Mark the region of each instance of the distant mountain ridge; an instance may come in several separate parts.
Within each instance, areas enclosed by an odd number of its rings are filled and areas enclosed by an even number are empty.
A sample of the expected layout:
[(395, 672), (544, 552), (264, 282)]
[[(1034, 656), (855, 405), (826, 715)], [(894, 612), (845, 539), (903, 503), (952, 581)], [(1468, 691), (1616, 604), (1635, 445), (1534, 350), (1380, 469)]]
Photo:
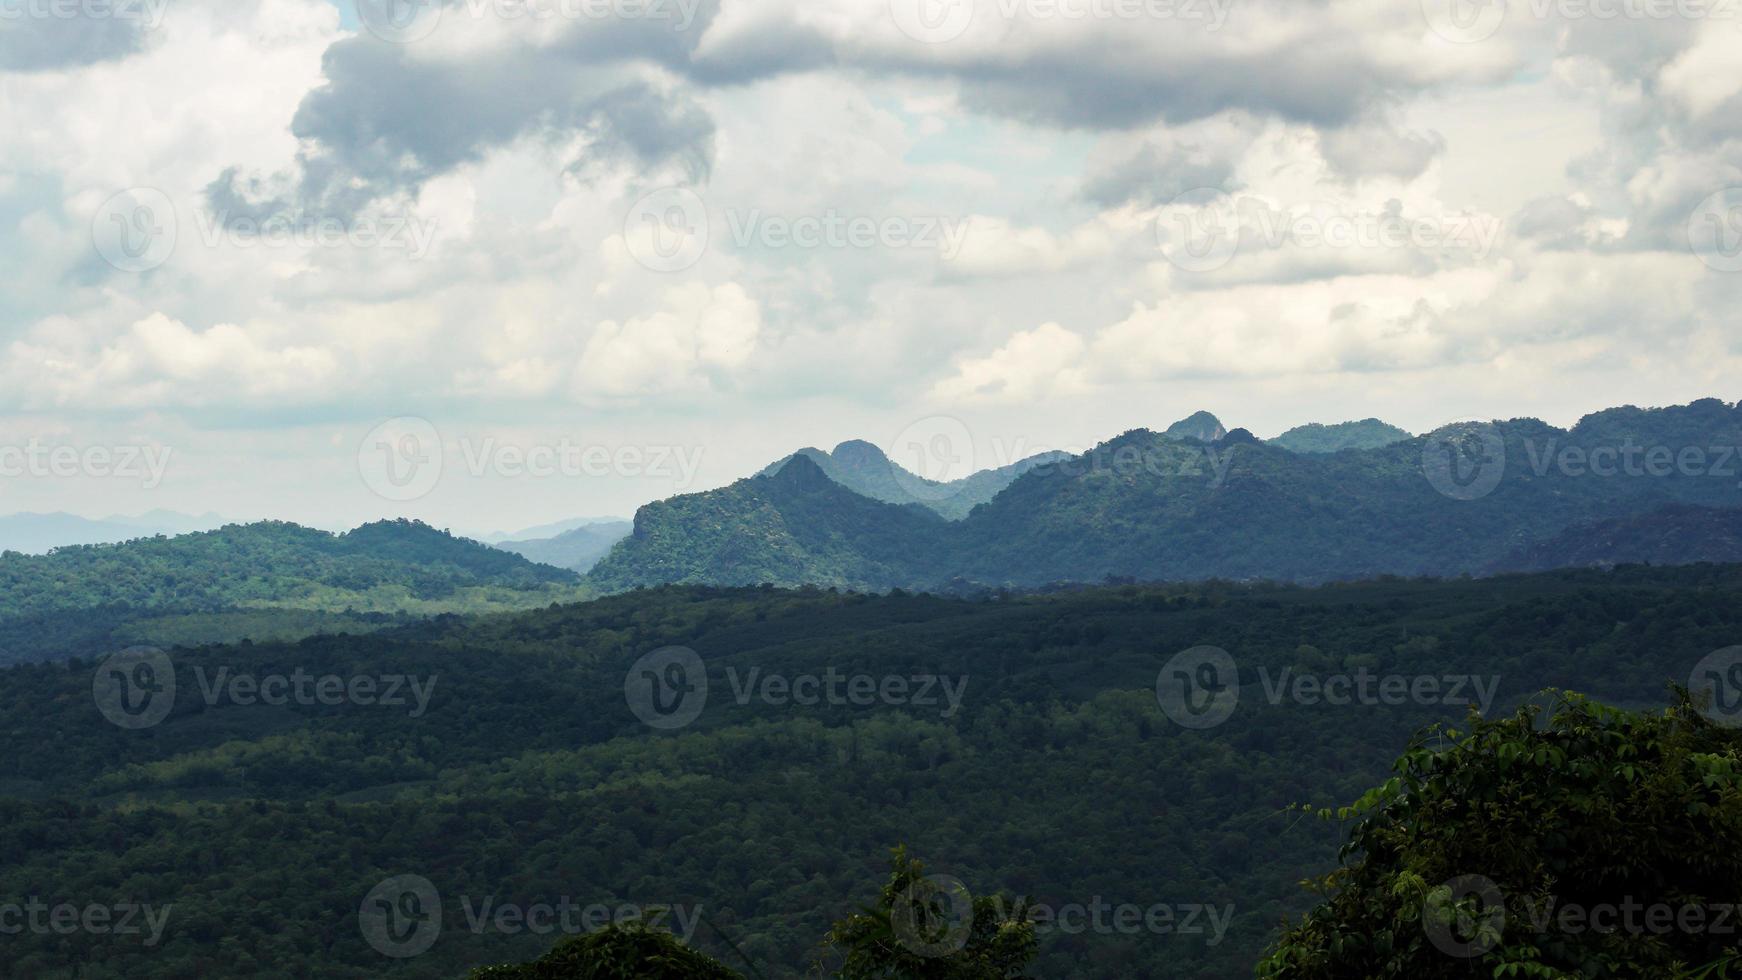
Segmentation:
[[(1591, 414), (1567, 431), (1532, 418), (1467, 425), (1368, 448), (1306, 453), (1258, 441), (1204, 413), (1162, 432), (1134, 429), (1083, 454), (1034, 465), (961, 519), (928, 526), (922, 507), (872, 506), (811, 456), (792, 486), (753, 481), (661, 502), (638, 512), (635, 532), (594, 569), (590, 580), (604, 591), (661, 583), (827, 585), (867, 589), (973, 589), (1126, 579), (1173, 581), (1218, 578), (1316, 582), (1377, 576), (1479, 574), (1521, 550), (1581, 524), (1643, 515), (1670, 505), (1742, 507), (1736, 476), (1681, 471), (1604, 478), (1577, 464), (1621, 454), (1628, 445), (1708, 452), (1714, 461), (1742, 444), (1742, 408), (1707, 398), (1689, 405), (1657, 409), (1624, 407)], [(1380, 430), (1362, 424), (1344, 434), (1371, 435)], [(848, 493), (815, 484), (818, 476)]]
[(1348, 449), (1375, 449), (1412, 439), (1412, 433), (1374, 418), (1331, 424), (1312, 423), (1296, 427), (1267, 442), (1297, 453), (1333, 453)]
[(632, 533), (634, 525), (629, 521), (589, 522), (546, 538), (526, 540), (512, 540), (496, 543), (495, 547), (521, 555), (531, 561), (584, 573), (596, 565), (611, 549), (614, 545)]
[(43, 554), (57, 547), (114, 543), (160, 535), (174, 535), (216, 529), (226, 522), (215, 514), (191, 515), (164, 510), (154, 510), (136, 517), (116, 516), (93, 519), (67, 513), (19, 513), (0, 517), (0, 553), (11, 551), (26, 554)]
[(796, 458), (807, 458), (835, 482), (871, 499), (894, 504), (918, 504), (950, 520), (964, 519), (975, 507), (990, 500), (1017, 478), (1037, 466), (1069, 456), (1061, 452), (1042, 453), (1006, 466), (980, 471), (955, 481), (943, 482), (931, 480), (912, 473), (893, 461), (879, 447), (861, 440), (849, 440), (827, 453), (814, 448), (806, 448), (765, 468), (760, 475), (770, 475), (778, 472)]

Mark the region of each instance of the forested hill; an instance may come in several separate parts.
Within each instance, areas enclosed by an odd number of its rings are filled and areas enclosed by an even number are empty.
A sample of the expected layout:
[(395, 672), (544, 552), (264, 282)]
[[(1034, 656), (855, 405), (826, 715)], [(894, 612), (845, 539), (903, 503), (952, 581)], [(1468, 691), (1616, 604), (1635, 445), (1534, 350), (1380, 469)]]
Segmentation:
[(1450, 426), (1422, 437), (1336, 452), (1298, 452), (1254, 439), (1243, 429), (1224, 433), (1212, 417), (1165, 432), (1135, 429), (1075, 457), (1035, 466), (961, 520), (927, 527), (901, 507), (868, 507), (854, 495), (782, 494), (761, 479), (650, 505), (637, 514), (636, 531), (593, 571), (591, 581), (604, 591), (661, 583), (837, 585), (866, 589), (966, 590), (1122, 579), (1184, 581), (1219, 578), (1320, 582), (1376, 576), (1479, 574), (1576, 526), (1643, 515), (1670, 506), (1742, 508), (1742, 407), (1711, 399), (1669, 409), (1609, 409), (1564, 430), (1534, 419)]
[(0, 661), (44, 659), (81, 650), (63, 643), (90, 629), (89, 642), (100, 645), (114, 625), (155, 616), (209, 614), (239, 610), (295, 610), (307, 613), (421, 613), (523, 608), (581, 596), (577, 575), (403, 519), (369, 524), (341, 535), (281, 522), (265, 522), (173, 537), (144, 538), (119, 544), (66, 547), (44, 555), (0, 554)]
[[(829, 923), (861, 908), (886, 876), (888, 847), (898, 842), (982, 895), (1000, 892), (1056, 907), (1094, 903), (1195, 915), (1196, 930), (1044, 930), (1034, 975), (1064, 980), (1128, 977), (1213, 979), (1249, 975), (1264, 947), (1314, 899), (1297, 882), (1335, 867), (1340, 829), (1290, 812), (1291, 804), (1340, 805), (1375, 783), (1423, 724), (1461, 719), (1470, 700), (1499, 713), (1547, 686), (1578, 688), (1623, 706), (1667, 704), (1668, 687), (1742, 635), (1742, 568), (1692, 565), (1441, 582), (1388, 580), (1313, 589), (1228, 584), (1102, 588), (974, 600), (763, 589), (666, 588), (503, 616), (435, 619), (379, 634), (170, 651), (146, 704), (164, 712), (127, 728), (106, 720), (92, 689), (134, 675), (88, 661), (0, 670), (0, 893), (30, 896), (46, 882), (76, 883), (78, 901), (171, 906), (160, 944), (123, 936), (10, 935), (6, 963), (11, 975), (92, 980), (245, 975), (450, 978), (481, 964), (534, 960), (560, 938), (475, 919), (484, 900), (518, 909), (568, 899), (581, 906), (657, 905), (681, 909), (691, 944), (740, 967), (739, 950), (769, 979), (807, 976)], [(422, 954), (396, 959), (369, 945), (358, 912), (377, 885), (403, 874), (423, 877), (440, 895), (439, 934)], [(1184, 715), (1159, 694), (1211, 662), (1186, 653), (1206, 644), (1225, 650), (1239, 696), (1222, 716)], [(221, 678), (334, 677), (369, 696), (269, 703)], [(650, 677), (671, 680), (675, 645), (693, 652), (678, 701), (652, 713), (633, 694)]]

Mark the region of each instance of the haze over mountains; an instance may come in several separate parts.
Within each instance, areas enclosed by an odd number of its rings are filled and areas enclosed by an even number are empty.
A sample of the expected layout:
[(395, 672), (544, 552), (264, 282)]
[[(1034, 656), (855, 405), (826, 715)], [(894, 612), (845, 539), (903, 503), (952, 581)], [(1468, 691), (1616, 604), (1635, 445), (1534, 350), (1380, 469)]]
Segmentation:
[(164, 510), (154, 510), (136, 517), (114, 516), (101, 519), (91, 519), (65, 513), (21, 513), (0, 517), (0, 552), (12, 551), (28, 554), (40, 554), (57, 547), (112, 543), (159, 535), (176, 535), (215, 529), (224, 525), (224, 520), (215, 514), (191, 515)]
[[(1162, 432), (1134, 429), (1078, 456), (1035, 460), (960, 482), (961, 496), (946, 507), (899, 492), (911, 485), (874, 447), (850, 442), (831, 454), (805, 450), (759, 475), (718, 490), (672, 498), (641, 509), (633, 533), (590, 573), (590, 581), (605, 592), (668, 583), (818, 585), (871, 590), (1024, 587), (1121, 579), (1172, 581), (1220, 578), (1317, 582), (1385, 575), (1460, 575), (1510, 567), (1516, 555), (1584, 523), (1641, 517), (1673, 505), (1725, 508), (1741, 505), (1742, 408), (1709, 399), (1663, 409), (1618, 408), (1592, 414), (1565, 431), (1533, 418), (1460, 426), (1413, 438), (1377, 420), (1297, 429), (1267, 444), (1202, 412)], [(1716, 544), (1701, 555), (1728, 555)]]

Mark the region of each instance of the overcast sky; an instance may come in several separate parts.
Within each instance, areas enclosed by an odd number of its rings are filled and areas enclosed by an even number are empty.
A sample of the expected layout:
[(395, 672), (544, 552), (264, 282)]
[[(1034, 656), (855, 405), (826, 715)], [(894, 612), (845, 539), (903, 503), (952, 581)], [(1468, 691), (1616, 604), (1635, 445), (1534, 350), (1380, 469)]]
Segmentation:
[(1096, 441), (1206, 409), (1266, 437), (1298, 423), (1379, 417), (1419, 432), (1459, 418), (1535, 415), (1563, 425), (1604, 406), (1742, 397), (1742, 5), (1725, 0), (1526, 0), (1490, 7), (1461, 0), (454, 0), (446, 6), (317, 0), (0, 0), (0, 333), (0, 511), (67, 510), (92, 516), (160, 508), (341, 526), (397, 514), (477, 533), (593, 514), (628, 514), (646, 500), (729, 483), (795, 448), (862, 437), (939, 476)]

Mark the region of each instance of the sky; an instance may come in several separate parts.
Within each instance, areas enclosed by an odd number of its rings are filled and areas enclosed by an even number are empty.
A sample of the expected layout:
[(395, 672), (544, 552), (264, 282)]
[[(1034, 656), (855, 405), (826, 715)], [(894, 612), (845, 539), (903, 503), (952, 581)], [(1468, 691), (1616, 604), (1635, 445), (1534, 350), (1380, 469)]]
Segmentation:
[(1209, 411), (1264, 438), (1298, 424), (1379, 417), (1418, 433), (1458, 419), (1536, 416), (1564, 426), (1601, 407), (1742, 397), (1742, 2), (1715, 0), (450, 0), (0, 0), (0, 340), (0, 509), (105, 515), (165, 509), (338, 528), (401, 515), (476, 534), (583, 516), (628, 515), (646, 501), (727, 484), (798, 448), (864, 438), (924, 475), (945, 478)]

